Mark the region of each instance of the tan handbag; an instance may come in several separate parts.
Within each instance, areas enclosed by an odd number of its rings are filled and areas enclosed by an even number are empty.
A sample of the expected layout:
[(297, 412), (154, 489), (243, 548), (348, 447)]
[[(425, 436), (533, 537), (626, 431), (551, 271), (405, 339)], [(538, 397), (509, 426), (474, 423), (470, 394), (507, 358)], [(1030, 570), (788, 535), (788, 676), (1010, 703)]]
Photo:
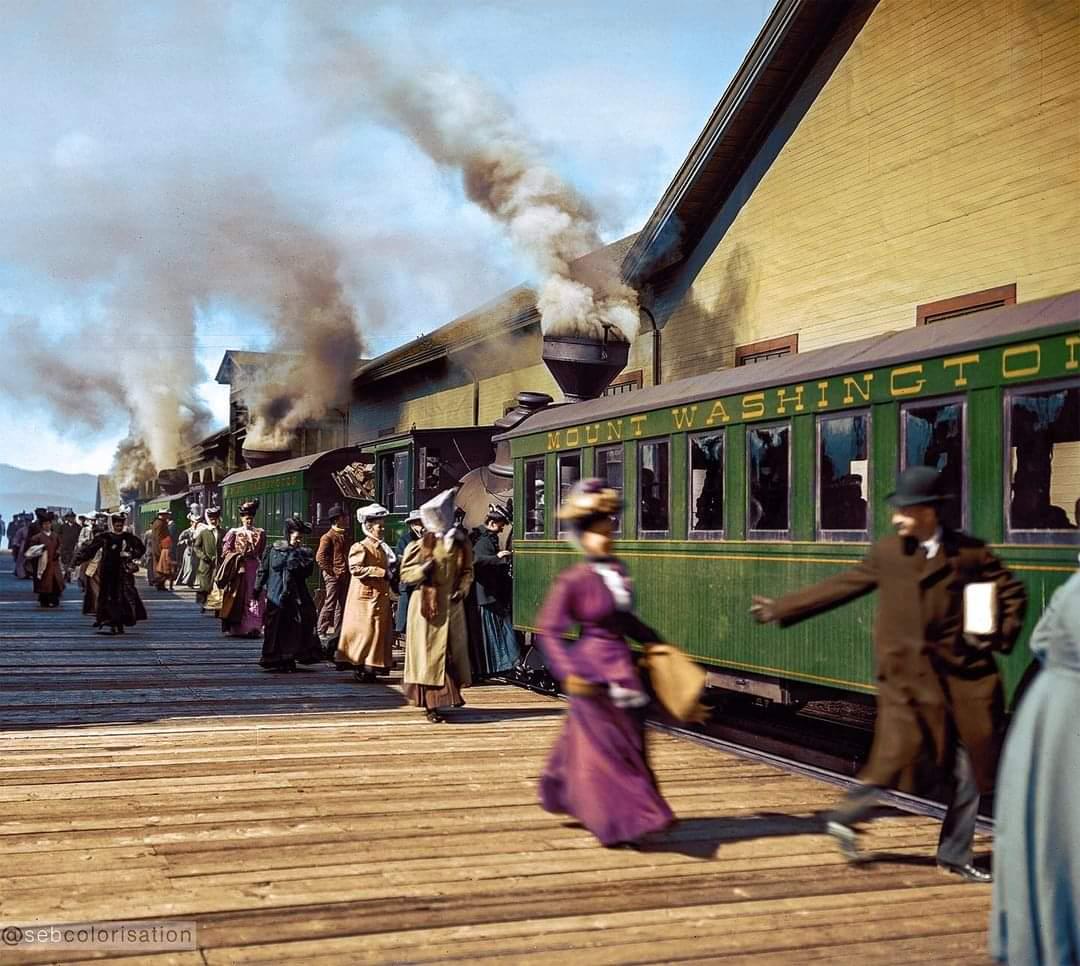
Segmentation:
[(709, 709), (699, 702), (706, 683), (706, 673), (700, 666), (674, 645), (666, 643), (652, 643), (645, 645), (642, 663), (648, 672), (656, 698), (666, 711), (678, 720), (684, 722), (703, 722), (709, 717)]

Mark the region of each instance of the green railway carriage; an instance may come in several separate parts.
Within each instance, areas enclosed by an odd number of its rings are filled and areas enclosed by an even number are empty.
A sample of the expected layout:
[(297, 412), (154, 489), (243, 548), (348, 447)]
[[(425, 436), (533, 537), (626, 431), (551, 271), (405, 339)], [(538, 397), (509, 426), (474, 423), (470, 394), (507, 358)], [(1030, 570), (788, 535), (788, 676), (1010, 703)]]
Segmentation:
[(861, 559), (871, 539), (891, 531), (886, 497), (900, 468), (923, 463), (939, 467), (955, 499), (942, 510), (947, 522), (987, 540), (1027, 586), (1031, 601), (1023, 640), (1001, 664), (1011, 690), (1030, 663), (1026, 637), (1053, 590), (1076, 568), (1080, 528), (1080, 293), (1072, 293), (665, 384), (635, 393), (548, 408), (505, 435), (511, 444), (515, 474), (515, 625), (534, 631), (537, 611), (554, 576), (574, 560), (576, 552), (559, 538), (556, 511), (562, 493), (581, 476), (602, 476), (625, 494), (618, 551), (634, 575), (641, 615), (708, 667), (710, 684), (782, 702), (800, 702), (827, 692), (870, 693), (875, 687), (870, 645), (873, 596), (786, 630), (757, 626), (748, 615), (751, 594), (774, 595), (813, 582)]
[(492, 436), (495, 431), (494, 427), (418, 429), (383, 437), (360, 444), (361, 448), (375, 464), (375, 500), (391, 512), (387, 520), (387, 542), (393, 545), (400, 534), (407, 514), (444, 490), (458, 485), (469, 472), (488, 464), (493, 456)]
[(349, 446), (277, 462), (232, 474), (221, 483), (223, 522), (227, 528), (239, 525), (239, 506), (248, 500), (259, 499), (255, 525), (266, 530), (268, 541), (284, 539), (284, 522), (296, 514), (313, 525), (313, 532), (306, 542), (315, 543), (330, 526), (329, 509), (339, 502), (350, 512), (350, 529), (355, 520), (352, 512), (358, 506), (371, 502), (370, 492), (365, 492), (365, 482), (370, 480), (370, 462), (358, 447)]
[(179, 531), (187, 527), (187, 515), (191, 498), (188, 492), (176, 494), (166, 494), (137, 504), (137, 534), (140, 538), (150, 529), (153, 522), (161, 511), (166, 510), (170, 512)]

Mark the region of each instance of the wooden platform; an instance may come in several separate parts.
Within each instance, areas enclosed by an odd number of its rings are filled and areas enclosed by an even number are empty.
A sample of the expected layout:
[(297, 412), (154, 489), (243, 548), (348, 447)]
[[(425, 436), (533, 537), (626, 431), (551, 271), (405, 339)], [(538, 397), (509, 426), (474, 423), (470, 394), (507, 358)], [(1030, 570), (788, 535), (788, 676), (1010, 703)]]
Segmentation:
[[(198, 920), (198, 951), (124, 957), (124, 963), (224, 964), (258, 962), (361, 963), (447, 962), (596, 964), (661, 962), (784, 963), (984, 963), (990, 888), (965, 884), (934, 869), (935, 822), (903, 815), (880, 820), (866, 838), (889, 856), (864, 868), (847, 868), (812, 816), (837, 796), (834, 788), (671, 738), (652, 736), (655, 770), (682, 824), (646, 852), (604, 850), (586, 832), (536, 806), (536, 779), (563, 712), (559, 702), (509, 688), (483, 687), (467, 691), (468, 707), (449, 724), (431, 725), (405, 704), (397, 684), (361, 685), (327, 667), (291, 676), (265, 675), (256, 666), (259, 642), (223, 639), (213, 620), (201, 617), (189, 595), (146, 592), (151, 621), (122, 638), (95, 636), (70, 590), (59, 611), (39, 611), (27, 582), (14, 581), (6, 553), (0, 567), (0, 924), (168, 918)], [(77, 961), (90, 953), (4, 949), (0, 963)]]

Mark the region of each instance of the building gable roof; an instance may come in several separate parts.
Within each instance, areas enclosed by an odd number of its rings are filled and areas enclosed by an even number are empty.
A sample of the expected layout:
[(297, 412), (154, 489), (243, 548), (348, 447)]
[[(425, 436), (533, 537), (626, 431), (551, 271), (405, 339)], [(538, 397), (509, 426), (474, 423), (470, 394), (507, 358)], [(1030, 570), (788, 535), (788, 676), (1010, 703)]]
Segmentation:
[(687, 257), (701, 239), (720, 208), (825, 49), (845, 23), (864, 23), (878, 0), (779, 0), (701, 133), (625, 257), (622, 274), (633, 284), (642, 285), (651, 275)]

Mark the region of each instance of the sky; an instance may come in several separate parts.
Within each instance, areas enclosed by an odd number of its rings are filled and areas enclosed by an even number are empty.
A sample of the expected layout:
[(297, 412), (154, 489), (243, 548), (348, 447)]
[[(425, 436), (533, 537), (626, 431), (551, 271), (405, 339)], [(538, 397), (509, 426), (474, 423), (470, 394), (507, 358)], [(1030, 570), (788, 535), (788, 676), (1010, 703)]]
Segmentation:
[(0, 0), (0, 94), (4, 133), (0, 145), (0, 331), (7, 345), (8, 375), (0, 384), (7, 417), (0, 425), (0, 461), (31, 469), (104, 473), (130, 421), (123, 399), (155, 397), (160, 408), (164, 371), (195, 386), (194, 409), (205, 403), (211, 428), (225, 424), (228, 392), (211, 381), (224, 350), (271, 347), (275, 258), (312, 259), (340, 282), (368, 356), (383, 352), (488, 301), (536, 272), (499, 224), (467, 197), (458, 173), (438, 164), (368, 102), (364, 84), (334, 73), (326, 38), (347, 35), (406, 72), (436, 67), (470, 76), (502, 102), (545, 161), (595, 209), (605, 242), (640, 229), (690, 148), (771, 10), (771, 0), (732, 0), (488, 2), (304, 2)]

